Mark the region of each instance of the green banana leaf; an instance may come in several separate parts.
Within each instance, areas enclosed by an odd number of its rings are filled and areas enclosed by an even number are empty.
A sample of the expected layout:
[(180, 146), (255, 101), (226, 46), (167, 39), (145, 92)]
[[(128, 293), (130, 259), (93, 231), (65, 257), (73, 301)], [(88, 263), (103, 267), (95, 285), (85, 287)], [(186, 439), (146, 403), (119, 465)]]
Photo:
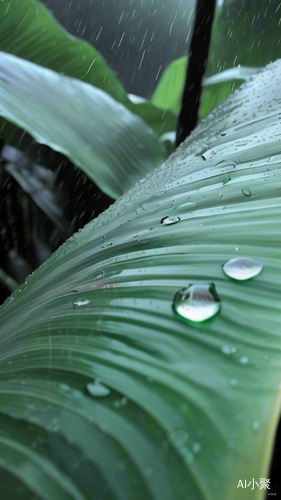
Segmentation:
[(30, 133), (36, 141), (64, 154), (85, 172), (102, 190), (113, 198), (117, 198), (147, 173), (164, 161), (165, 156), (164, 149), (157, 136), (141, 119), (101, 90), (76, 79), (67, 77), (9, 54), (2, 52), (0, 56), (0, 115)]
[[(280, 413), (281, 345), (280, 275), (281, 173), (280, 113), (281, 109), (281, 60), (250, 79), (230, 98), (203, 121), (188, 140), (179, 147), (166, 163), (147, 176), (106, 211), (69, 240), (8, 299), (1, 309), (0, 420), (0, 461), (3, 498), (84, 499), (231, 500), (260, 500), (265, 496), (259, 478), (267, 478), (275, 432)], [(221, 302), (221, 310), (212, 320), (194, 325), (185, 321), (172, 308), (175, 294), (188, 284), (214, 283)], [(229, 259), (243, 256), (254, 259), (263, 265), (263, 271), (251, 281), (232, 280), (222, 272), (222, 265)], [(169, 225), (160, 222), (165, 216), (179, 222)]]
[[(0, 38), (0, 50), (20, 57), (68, 76), (74, 77), (102, 89), (133, 112), (141, 116), (146, 122), (151, 127), (159, 134), (169, 132), (175, 129), (176, 119), (175, 114), (168, 110), (164, 112), (156, 106), (149, 102), (141, 106), (133, 104), (129, 99), (121, 83), (107, 64), (102, 55), (89, 44), (68, 34), (45, 7), (38, 0), (1, 0), (0, 5), (0, 17), (1, 21)], [(10, 128), (6, 131), (6, 127), (0, 135), (6, 139), (12, 134)]]

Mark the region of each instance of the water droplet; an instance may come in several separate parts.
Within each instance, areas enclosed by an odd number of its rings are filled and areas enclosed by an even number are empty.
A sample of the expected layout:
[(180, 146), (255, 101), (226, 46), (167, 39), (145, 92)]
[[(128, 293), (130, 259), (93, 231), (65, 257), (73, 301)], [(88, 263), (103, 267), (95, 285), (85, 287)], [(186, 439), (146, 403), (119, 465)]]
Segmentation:
[(241, 190), (244, 195), (248, 197), (251, 196), (252, 193), (250, 188), (248, 188), (250, 187), (246, 185), (244, 186), (243, 186)]
[(169, 442), (169, 443), (178, 448), (182, 447), (185, 443), (188, 440), (189, 436), (186, 430), (182, 429), (178, 428), (180, 429), (170, 429), (167, 434), (167, 438)]
[(258, 420), (254, 420), (256, 421), (253, 421), (251, 426), (253, 430), (257, 431), (258, 429), (259, 431), (260, 426), (260, 422)]
[(75, 301), (73, 305), (76, 307), (83, 306), (85, 306), (89, 304), (90, 302), (89, 300), (85, 299), (83, 300), (79, 300)]
[(222, 199), (223, 198), (223, 194), (221, 193), (219, 193), (219, 198)]
[(265, 360), (268, 360), (269, 358), (268, 354), (267, 356), (266, 354), (264, 357)]
[(216, 165), (221, 168), (222, 168), (222, 171), (226, 172), (233, 171), (236, 167), (236, 163), (233, 161), (227, 160), (223, 160)]
[(108, 396), (110, 393), (111, 392), (109, 388), (103, 385), (99, 379), (97, 379), (93, 382), (90, 382), (86, 384), (86, 388), (88, 392), (91, 396), (99, 397), (100, 398)]
[(128, 401), (126, 397), (122, 397), (120, 402), (121, 404), (121, 406), (125, 406), (126, 405)]
[(242, 281), (244, 280), (248, 280), (258, 275), (262, 271), (263, 265), (260, 263), (249, 258), (244, 257), (235, 258), (231, 259), (224, 264), (223, 263), (222, 269), (227, 276), (233, 279)]
[(176, 211), (180, 213), (184, 213), (193, 211), (198, 207), (197, 203), (189, 202), (184, 204), (183, 204), (176, 208)]
[(167, 216), (161, 219), (161, 224), (164, 225), (170, 225), (178, 223), (180, 221), (180, 217), (176, 216)]
[(238, 385), (238, 380), (234, 378), (233, 378), (229, 380), (229, 384), (232, 386), (234, 386)]
[(239, 360), (240, 363), (243, 364), (248, 364), (249, 360), (250, 359), (246, 356), (242, 356)]
[(189, 285), (188, 287), (178, 291), (174, 297), (173, 304), (173, 308), (176, 313), (183, 318), (192, 322), (202, 322), (215, 316), (220, 310), (221, 306), (220, 299), (217, 294), (214, 283), (210, 283), (206, 284)]
[(227, 345), (223, 345), (221, 348), (221, 350), (224, 354), (229, 355), (230, 355), (236, 352), (237, 349), (234, 347)]
[(199, 442), (195, 442), (192, 446), (192, 451), (195, 453), (199, 453), (201, 450), (201, 444)]

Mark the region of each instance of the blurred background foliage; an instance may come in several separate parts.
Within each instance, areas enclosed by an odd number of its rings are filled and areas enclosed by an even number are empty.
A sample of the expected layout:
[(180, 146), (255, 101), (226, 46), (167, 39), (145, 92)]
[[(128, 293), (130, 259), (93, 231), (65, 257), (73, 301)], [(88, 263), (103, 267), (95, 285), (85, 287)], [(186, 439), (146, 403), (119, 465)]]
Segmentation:
[[(150, 0), (66, 0), (44, 0), (44, 4), (67, 31), (90, 44), (71, 38), (49, 19), (35, 0), (4, 0), (0, 8), (2, 14), (7, 14), (7, 21), (0, 27), (0, 50), (9, 52), (57, 71), (83, 80), (102, 89), (141, 117), (156, 131), (169, 154), (173, 151), (173, 133), (179, 108), (194, 17), (194, 1)], [(63, 155), (37, 143), (24, 131), (2, 119), (0, 126), (1, 153), (0, 168), (0, 219), (1, 231), (0, 302), (4, 301), (15, 287), (20, 283), (72, 234), (109, 206), (113, 200), (105, 194), (80, 170)], [(280, 41), (280, 2), (276, 0), (218, 0), (206, 76), (241, 65), (261, 67), (281, 56)], [(231, 92), (241, 84), (241, 79), (205, 86), (201, 101), (200, 118), (204, 117)], [(143, 102), (133, 103), (126, 93), (144, 97)], [(33, 7), (36, 13), (36, 21), (31, 16)]]

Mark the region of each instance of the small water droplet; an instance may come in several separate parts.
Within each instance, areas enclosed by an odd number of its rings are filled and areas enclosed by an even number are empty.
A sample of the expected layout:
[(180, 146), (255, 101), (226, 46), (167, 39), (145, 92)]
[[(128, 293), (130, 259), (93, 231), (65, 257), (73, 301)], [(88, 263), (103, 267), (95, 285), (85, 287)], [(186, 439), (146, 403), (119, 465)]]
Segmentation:
[(266, 354), (264, 357), (265, 360), (268, 360), (269, 358), (268, 354), (267, 356)]
[(251, 426), (253, 430), (257, 431), (258, 429), (259, 431), (260, 426), (260, 422), (258, 420), (254, 420), (256, 421), (253, 421)]
[(90, 382), (86, 384), (86, 388), (88, 393), (92, 396), (98, 397), (100, 398), (108, 396), (110, 393), (111, 392), (109, 388), (102, 384), (100, 380), (98, 379), (97, 378), (94, 382)]
[(222, 168), (222, 171), (226, 172), (233, 171), (236, 167), (236, 163), (234, 161), (228, 160), (223, 160), (216, 165), (221, 168)]
[(121, 406), (125, 406), (126, 405), (128, 401), (126, 397), (122, 397), (120, 402), (121, 404)]
[(193, 285), (191, 283), (188, 287), (178, 291), (174, 297), (173, 306), (174, 311), (181, 317), (194, 323), (202, 322), (215, 316), (220, 310), (221, 306), (220, 299), (216, 291), (215, 285), (212, 282), (207, 284), (201, 284)]
[(246, 185), (244, 186), (243, 186), (241, 190), (244, 195), (248, 197), (251, 196), (252, 193), (250, 188), (248, 188), (250, 187)]
[(189, 438), (189, 436), (186, 430), (178, 428), (179, 429), (170, 429), (167, 433), (167, 438), (169, 442), (169, 443), (178, 448), (182, 447)]
[(189, 202), (184, 204), (183, 204), (177, 207), (176, 210), (177, 212), (182, 213), (190, 212), (194, 211), (198, 207), (197, 203)]
[(262, 264), (249, 258), (244, 257), (235, 258), (231, 259), (224, 264), (223, 263), (222, 269), (227, 276), (233, 279), (241, 281), (250, 279), (256, 276), (261, 272), (263, 268)]
[(161, 224), (164, 225), (170, 225), (178, 223), (180, 221), (180, 217), (176, 216), (167, 216), (161, 219)]
[(75, 301), (73, 305), (76, 307), (85, 306), (89, 304), (90, 302), (89, 300), (85, 299), (83, 300), (79, 300)]
[(192, 451), (195, 453), (199, 453), (201, 450), (201, 444), (199, 442), (195, 442), (192, 446)]
[(227, 345), (223, 345), (221, 348), (221, 350), (224, 354), (229, 355), (230, 355), (236, 352), (237, 349), (234, 347)]
[(246, 356), (242, 356), (241, 358), (240, 356), (239, 362), (242, 364), (248, 364), (249, 360), (250, 359)]
[(223, 194), (221, 193), (219, 193), (219, 198), (222, 199), (223, 198)]
[(234, 386), (238, 385), (238, 380), (234, 378), (233, 378), (229, 380), (229, 384), (232, 386)]

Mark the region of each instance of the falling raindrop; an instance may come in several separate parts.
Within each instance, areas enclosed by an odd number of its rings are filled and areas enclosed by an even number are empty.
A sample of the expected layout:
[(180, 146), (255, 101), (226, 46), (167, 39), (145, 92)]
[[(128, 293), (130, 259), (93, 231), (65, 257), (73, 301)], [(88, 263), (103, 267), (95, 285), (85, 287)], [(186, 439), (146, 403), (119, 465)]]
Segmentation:
[(248, 188), (250, 187), (246, 185), (244, 186), (243, 186), (241, 190), (244, 195), (248, 197), (250, 197), (252, 193), (250, 188)]
[(221, 303), (214, 284), (212, 282), (207, 284), (195, 284), (197, 285), (190, 284), (188, 287), (178, 291), (174, 297), (173, 304), (173, 309), (180, 317), (192, 322), (199, 323), (211, 318), (219, 312), (221, 308)]
[(86, 384), (86, 388), (88, 393), (92, 396), (96, 397), (101, 398), (108, 396), (110, 393), (111, 392), (109, 388), (102, 384), (100, 380), (98, 379), (97, 378), (94, 382), (90, 382)]
[(165, 225), (170, 225), (178, 223), (180, 221), (180, 217), (168, 216), (165, 217), (161, 219), (161, 224), (167, 226)]
[(258, 275), (262, 271), (263, 265), (257, 262), (252, 259), (245, 257), (235, 258), (231, 259), (224, 264), (223, 263), (222, 269), (227, 276), (233, 279), (242, 281), (244, 280), (248, 280)]

